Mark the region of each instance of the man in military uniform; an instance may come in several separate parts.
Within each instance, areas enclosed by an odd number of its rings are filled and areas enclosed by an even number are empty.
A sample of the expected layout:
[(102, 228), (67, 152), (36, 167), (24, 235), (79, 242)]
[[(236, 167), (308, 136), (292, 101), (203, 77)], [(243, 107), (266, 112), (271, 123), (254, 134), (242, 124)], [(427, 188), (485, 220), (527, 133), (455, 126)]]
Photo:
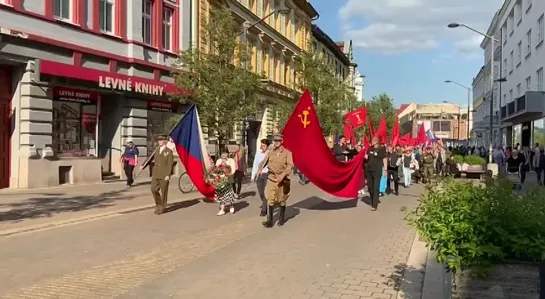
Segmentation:
[(258, 169), (258, 174), (261, 174), (262, 169), (266, 166), (268, 169), (268, 180), (265, 189), (265, 195), (268, 207), (267, 212), (267, 220), (261, 224), (265, 227), (269, 228), (273, 226), (273, 216), (274, 208), (277, 203), (280, 207), (278, 225), (280, 226), (284, 225), (285, 221), (286, 202), (290, 194), (290, 177), (293, 167), (293, 162), (292, 153), (283, 146), (283, 136), (279, 134), (275, 134), (273, 137), (273, 147), (261, 163)]
[(423, 166), (422, 175), (422, 182), (425, 183), (429, 183), (433, 177), (434, 169), (435, 158), (432, 151), (431, 147), (427, 147), (424, 154), (423, 153), (422, 162)]
[(174, 161), (173, 160), (173, 151), (167, 147), (167, 140), (166, 136), (159, 136), (158, 139), (159, 148), (155, 151), (154, 158), (153, 175), (152, 173), (151, 190), (152, 194), (155, 200), (156, 205), (155, 214), (160, 215), (164, 213), (167, 202), (169, 183), (170, 177), (172, 173)]

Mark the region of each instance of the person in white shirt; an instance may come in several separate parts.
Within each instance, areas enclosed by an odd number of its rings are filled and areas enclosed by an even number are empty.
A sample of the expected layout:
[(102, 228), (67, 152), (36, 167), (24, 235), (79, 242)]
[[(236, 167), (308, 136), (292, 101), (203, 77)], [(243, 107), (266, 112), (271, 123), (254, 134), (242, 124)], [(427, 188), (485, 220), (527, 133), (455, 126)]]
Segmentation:
[[(235, 213), (234, 203), (236, 199), (234, 192), (233, 191), (232, 196), (227, 193), (227, 195), (223, 197), (215, 198), (220, 204), (220, 209), (217, 215), (220, 216), (225, 215), (225, 208), (228, 207), (231, 214)], [(225, 165), (230, 167), (231, 173), (225, 175), (232, 176), (236, 169), (236, 165), (235, 160), (229, 157), (229, 151), (225, 150), (221, 152), (221, 157), (216, 162), (216, 166)]]
[(269, 151), (268, 150), (270, 143), (266, 138), (261, 140), (260, 150), (256, 153), (254, 158), (253, 165), (251, 173), (251, 181), (256, 183), (259, 196), (262, 202), (260, 209), (260, 216), (263, 217), (267, 215), (267, 201), (265, 195), (265, 189), (266, 183), (268, 179), (268, 169), (265, 165), (262, 170), (260, 175), (257, 174), (259, 167), (261, 163), (265, 158)]

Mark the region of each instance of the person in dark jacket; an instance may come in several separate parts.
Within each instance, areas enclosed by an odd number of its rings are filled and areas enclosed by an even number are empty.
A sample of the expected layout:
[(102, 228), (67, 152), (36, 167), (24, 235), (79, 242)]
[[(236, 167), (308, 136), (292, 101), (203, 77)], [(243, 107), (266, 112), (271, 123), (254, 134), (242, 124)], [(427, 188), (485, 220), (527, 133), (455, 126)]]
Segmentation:
[(393, 193), (398, 196), (399, 192), (399, 168), (401, 156), (400, 152), (394, 150), (393, 146), (387, 146), (388, 158), (388, 165), (387, 188), (387, 192), (388, 194), (392, 193), (392, 182), (394, 188)]
[(460, 171), (459, 171), (457, 162), (455, 160), (455, 156), (454, 154), (450, 154), (450, 155), (446, 162), (446, 167), (447, 175), (452, 176), (455, 178), (461, 177), (460, 176)]
[(342, 161), (343, 162), (347, 161), (347, 156), (349, 152), (347, 148), (346, 140), (345, 136), (340, 135), (338, 143), (337, 142), (333, 147), (333, 153), (338, 161)]

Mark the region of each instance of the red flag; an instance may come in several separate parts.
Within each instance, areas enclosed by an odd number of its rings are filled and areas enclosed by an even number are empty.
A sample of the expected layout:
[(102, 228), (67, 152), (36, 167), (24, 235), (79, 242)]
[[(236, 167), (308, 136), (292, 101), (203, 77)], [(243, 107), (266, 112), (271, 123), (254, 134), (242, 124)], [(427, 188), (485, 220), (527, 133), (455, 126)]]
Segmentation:
[(344, 119), (345, 123), (349, 123), (352, 127), (354, 129), (362, 126), (365, 125), (366, 119), (366, 115), (367, 111), (365, 107), (363, 107), (356, 110), (349, 112), (348, 113), (344, 115)]
[(392, 146), (396, 146), (399, 142), (399, 133), (400, 135), (399, 128), (399, 121), (398, 117), (395, 117), (395, 121), (393, 126), (390, 138), (390, 141)]
[(420, 145), (425, 144), (428, 140), (425, 129), (424, 123), (423, 122), (420, 126), (420, 128), (416, 140), (417, 138), (417, 144)]
[(375, 133), (371, 119), (370, 118), (368, 123), (369, 131), (369, 137), (372, 138), (375, 136)]
[(362, 142), (363, 147), (364, 145), (365, 152), (368, 148), (369, 150), (370, 144), (370, 143), (368, 139), (366, 134), (364, 134)]
[(319, 122), (309, 90), (305, 90), (301, 98), (295, 107), (293, 112), (287, 122), (283, 131), (284, 139), (284, 146), (292, 152), (294, 164), (312, 183), (324, 191), (334, 196), (348, 198), (356, 198), (363, 182), (363, 169), (364, 155), (360, 153), (353, 159), (347, 162), (341, 162), (336, 160), (323, 137), (323, 132)]
[(379, 125), (375, 134), (373, 137), (377, 137), (380, 138), (380, 142), (384, 144), (386, 143), (387, 137), (387, 125), (386, 118), (383, 114), (382, 116)]
[(406, 134), (399, 138), (399, 145), (406, 146), (411, 145), (411, 134), (410, 132)]
[(347, 141), (348, 142), (353, 145), (355, 145), (357, 141), (356, 142), (356, 137), (352, 126), (351, 126), (349, 122), (345, 122), (344, 125), (344, 135)]

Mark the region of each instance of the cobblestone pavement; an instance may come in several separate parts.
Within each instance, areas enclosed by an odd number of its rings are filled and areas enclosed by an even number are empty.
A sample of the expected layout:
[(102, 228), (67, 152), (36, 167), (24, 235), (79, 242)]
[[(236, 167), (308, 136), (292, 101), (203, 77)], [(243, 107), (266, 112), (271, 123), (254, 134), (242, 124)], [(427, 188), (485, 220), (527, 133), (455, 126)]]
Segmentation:
[(183, 205), (175, 206), (176, 210), (161, 216), (154, 215), (149, 211), (141, 211), (110, 218), (0, 239), (0, 298), (208, 298), (249, 298), (394, 298), (401, 268), (407, 259), (415, 233), (405, 225), (400, 207), (415, 205), (421, 186), (401, 190), (403, 195), (384, 197), (378, 212), (371, 212), (365, 202), (353, 200), (338, 200), (324, 194), (313, 186), (301, 186), (294, 184), (292, 205), (287, 214), (291, 218), (285, 226), (268, 229), (262, 229), (258, 215), (259, 201), (255, 196), (247, 197), (238, 204), (241, 210), (233, 215), (215, 216), (218, 206), (190, 199)]

